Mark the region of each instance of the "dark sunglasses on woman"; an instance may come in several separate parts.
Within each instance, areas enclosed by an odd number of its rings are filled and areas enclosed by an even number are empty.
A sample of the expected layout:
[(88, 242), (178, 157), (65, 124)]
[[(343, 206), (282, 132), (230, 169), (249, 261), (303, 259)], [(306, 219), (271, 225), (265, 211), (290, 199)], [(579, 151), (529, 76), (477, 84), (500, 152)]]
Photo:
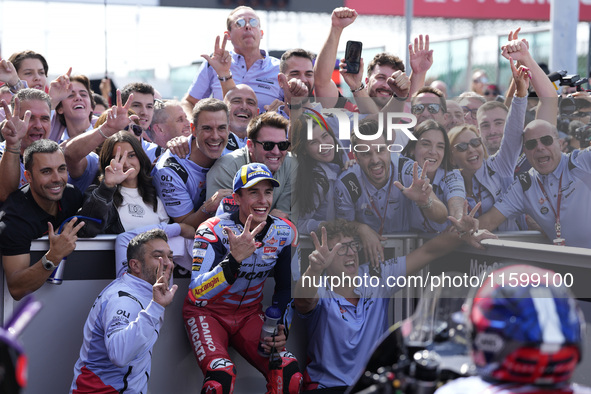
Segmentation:
[(468, 142), (462, 142), (454, 145), (454, 148), (459, 152), (463, 152), (467, 150), (469, 145), (470, 145), (475, 148), (479, 147), (482, 143), (482, 139), (479, 137), (477, 137), (472, 139)]

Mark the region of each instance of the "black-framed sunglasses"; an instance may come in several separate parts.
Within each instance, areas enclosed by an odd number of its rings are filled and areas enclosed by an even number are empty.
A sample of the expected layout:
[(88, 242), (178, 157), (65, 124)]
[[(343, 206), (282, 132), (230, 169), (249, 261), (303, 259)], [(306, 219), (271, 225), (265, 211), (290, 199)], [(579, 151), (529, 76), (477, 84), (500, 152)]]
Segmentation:
[(466, 106), (462, 106), (462, 108), (465, 116), (469, 112), (472, 119), (477, 119), (477, 114), (478, 108), (472, 109)]
[[(538, 144), (538, 139), (531, 139), (524, 142), (524, 147), (528, 150), (532, 150), (536, 148)], [(548, 146), (552, 145), (554, 141), (553, 137), (550, 135), (545, 135), (547, 136), (542, 136), (539, 140), (543, 145)]]
[(259, 21), (255, 18), (251, 18), (247, 20), (243, 18), (241, 18), (235, 21), (235, 25), (239, 28), (243, 28), (245, 27), (247, 23), (253, 28), (258, 27), (259, 25)]
[(137, 136), (141, 136), (143, 132), (143, 130), (140, 125), (135, 124), (131, 124), (131, 126), (130, 125), (127, 126), (123, 129), (129, 131), (131, 127), (131, 131)]
[(440, 104), (433, 103), (425, 105), (423, 104), (417, 104), (412, 106), (411, 109), (412, 114), (417, 115), (419, 115), (423, 113), (425, 109), (425, 107), (430, 114), (435, 114), (439, 112), (441, 108)]
[(254, 140), (255, 143), (257, 143), (261, 144), (264, 150), (267, 151), (272, 151), (276, 145), (280, 151), (286, 151), (290, 146), (290, 141), (273, 142), (271, 141), (262, 141)]
[(361, 245), (360, 242), (356, 241), (352, 241), (345, 243), (341, 243), (341, 248), (337, 251), (337, 255), (342, 256), (346, 255), (348, 252), (349, 247), (354, 253), (358, 253), (361, 249)]
[(477, 137), (472, 139), (468, 142), (462, 142), (454, 145), (454, 148), (459, 152), (465, 152), (468, 148), (469, 144), (470, 145), (475, 148), (479, 147), (482, 143), (482, 139), (479, 137)]

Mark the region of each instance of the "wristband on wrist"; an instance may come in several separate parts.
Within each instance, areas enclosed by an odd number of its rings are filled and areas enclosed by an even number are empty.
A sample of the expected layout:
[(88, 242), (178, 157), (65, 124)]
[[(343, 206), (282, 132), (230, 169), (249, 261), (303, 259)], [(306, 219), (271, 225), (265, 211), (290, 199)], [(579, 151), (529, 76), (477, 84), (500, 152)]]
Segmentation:
[(215, 211), (209, 211), (205, 208), (205, 204), (203, 204), (200, 209), (201, 212), (205, 213), (210, 216), (213, 216), (215, 213)]
[(11, 153), (15, 154), (20, 155), (20, 149), (12, 149), (6, 148), (5, 151)]
[(219, 79), (222, 83), (223, 82), (227, 81), (233, 78), (233, 75), (231, 74), (228, 76), (226, 76), (222, 77), (218, 76), (218, 81)]
[(408, 99), (406, 97), (402, 97), (394, 96), (395, 99), (402, 102), (404, 102)]
[(13, 86), (7, 84), (7, 87), (8, 85), (10, 91), (15, 94), (21, 89), (24, 88), (24, 84), (23, 84), (22, 80), (19, 79), (17, 83), (15, 85), (11, 85)]
[(430, 197), (429, 196), (428, 202), (424, 205), (417, 205), (419, 209), (427, 209), (431, 208), (431, 207), (433, 203), (433, 199)]
[(360, 86), (356, 89), (355, 89), (350, 92), (354, 93), (358, 92), (364, 89), (365, 88), (365, 84), (362, 82)]
[(98, 129), (97, 129), (99, 133), (103, 138), (107, 139), (110, 138), (106, 136), (103, 132), (100, 126)]

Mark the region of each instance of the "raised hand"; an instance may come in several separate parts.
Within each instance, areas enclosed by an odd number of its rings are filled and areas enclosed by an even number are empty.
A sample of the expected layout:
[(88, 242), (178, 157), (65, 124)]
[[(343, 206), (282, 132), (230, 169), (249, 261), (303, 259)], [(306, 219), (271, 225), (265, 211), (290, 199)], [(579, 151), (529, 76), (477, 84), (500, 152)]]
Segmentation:
[(511, 57), (514, 60), (521, 63), (525, 60), (528, 60), (531, 56), (529, 52), (529, 44), (526, 39), (519, 40), (518, 35), (520, 28), (518, 28), (515, 32), (511, 31), (508, 36), (508, 40), (509, 42), (501, 47), (502, 51), (502, 56), (508, 59)]
[(256, 249), (255, 238), (258, 233), (264, 228), (266, 222), (261, 222), (255, 229), (251, 231), (250, 228), (253, 216), (249, 215), (244, 225), (243, 231), (240, 235), (236, 235), (229, 227), (223, 227), (227, 234), (231, 253), (233, 257), (237, 262), (241, 262), (252, 255)]
[(124, 167), (127, 159), (128, 151), (124, 151), (121, 155), (121, 148), (119, 145), (116, 150), (115, 157), (111, 160), (109, 165), (105, 169), (105, 177), (104, 182), (106, 186), (111, 188), (116, 186), (120, 184), (137, 170), (134, 168), (130, 168), (126, 171), (124, 171)]
[(404, 98), (408, 97), (410, 86), (410, 78), (406, 74), (399, 70), (397, 70), (386, 80), (389, 86), (393, 91), (396, 95), (398, 97)]
[(331, 20), (332, 26), (337, 28), (342, 29), (350, 25), (357, 19), (358, 13), (353, 9), (345, 7), (339, 7), (332, 11)]
[(452, 216), (448, 216), (448, 218), (453, 224), (453, 229), (459, 233), (460, 238), (467, 233), (471, 234), (478, 231), (479, 225), (479, 221), (475, 217), (476, 212), (477, 212), (481, 205), (479, 201), (474, 208), (468, 214), (468, 201), (464, 199), (464, 207), (463, 214), (460, 220), (459, 220)]
[(294, 97), (307, 97), (309, 93), (307, 86), (301, 80), (296, 78), (292, 78), (288, 80), (286, 75), (282, 73), (278, 73), (278, 78), (280, 87), (282, 88), (284, 92), (285, 102), (291, 104), (291, 99)]
[(75, 225), (78, 219), (74, 218), (68, 222), (60, 234), (55, 234), (52, 224), (48, 221), (48, 235), (50, 247), (48, 252), (50, 261), (57, 263), (74, 251), (76, 247), (77, 235), (78, 231), (84, 226), (85, 222), (82, 221)]
[(426, 73), (431, 67), (433, 63), (433, 50), (429, 50), (429, 35), (426, 35), (423, 40), (423, 35), (419, 35), (419, 37), (414, 39), (414, 47), (412, 43), (408, 45), (409, 53), (409, 57), (411, 68), (413, 73), (420, 74)]
[(71, 88), (70, 76), (72, 71), (71, 66), (66, 73), (60, 76), (50, 83), (49, 88), (49, 94), (51, 98), (52, 103), (52, 107), (55, 108), (63, 99), (67, 98), (70, 92)]
[(433, 165), (430, 161), (426, 160), (425, 162), (420, 177), (418, 174), (418, 164), (416, 161), (413, 165), (413, 181), (410, 187), (406, 188), (403, 184), (398, 181), (394, 181), (394, 185), (399, 188), (406, 197), (413, 201), (418, 205), (421, 206), (429, 204), (429, 199), (432, 192), (432, 186), (426, 174), (430, 171), (429, 166)]
[(178, 288), (178, 285), (174, 284), (171, 288), (167, 287), (170, 282), (171, 273), (174, 265), (170, 260), (165, 269), (164, 266), (163, 258), (159, 256), (159, 264), (157, 272), (157, 280), (153, 287), (153, 300), (157, 303), (164, 307), (168, 306), (173, 300), (175, 294)]
[(133, 119), (132, 117), (137, 115), (128, 116), (128, 112), (134, 97), (133, 93), (130, 94), (125, 104), (122, 103), (121, 92), (118, 88), (117, 93), (116, 105), (110, 108), (106, 112), (107, 120), (101, 127), (101, 129), (105, 135), (110, 136), (124, 129)]
[(23, 119), (19, 119), (20, 109), (20, 100), (15, 96), (14, 109), (14, 114), (12, 113), (8, 104), (3, 100), (1, 100), (1, 105), (5, 111), (6, 121), (1, 133), (6, 141), (6, 149), (12, 149), (20, 151), (22, 140), (28, 131), (29, 122), (31, 117), (31, 111), (27, 110)]
[(325, 269), (331, 265), (337, 252), (342, 247), (341, 243), (337, 243), (331, 251), (328, 247), (326, 227), (322, 227), (321, 232), (321, 236), (322, 242), (320, 243), (315, 232), (311, 232), (311, 237), (314, 243), (315, 249), (309, 256), (309, 260), (310, 264), (308, 270), (310, 274), (317, 275), (321, 274)]
[(529, 84), (531, 76), (530, 69), (522, 65), (519, 66), (519, 69), (516, 68), (511, 57), (508, 57), (511, 69), (516, 86), (516, 92), (517, 96), (521, 97), (525, 97), (528, 93)]
[(230, 53), (225, 49), (227, 44), (228, 36), (224, 35), (223, 40), (220, 47), (220, 36), (217, 36), (215, 41), (214, 50), (211, 56), (204, 54), (201, 55), (213, 68), (220, 77), (225, 77), (230, 75), (230, 68), (232, 59)]
[(14, 66), (11, 62), (3, 58), (0, 62), (0, 81), (5, 83), (10, 86), (14, 86), (18, 83), (19, 79), (18, 75)]

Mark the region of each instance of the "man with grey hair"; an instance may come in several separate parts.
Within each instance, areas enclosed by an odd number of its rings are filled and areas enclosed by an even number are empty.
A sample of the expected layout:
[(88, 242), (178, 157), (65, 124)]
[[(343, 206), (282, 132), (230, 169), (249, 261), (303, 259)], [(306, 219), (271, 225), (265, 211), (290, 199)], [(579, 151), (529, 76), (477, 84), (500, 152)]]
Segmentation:
[(191, 130), (190, 123), (180, 103), (175, 100), (156, 100), (154, 107), (154, 114), (150, 126), (146, 131), (149, 137), (152, 141), (163, 149), (167, 148), (166, 143), (173, 138), (179, 136), (191, 136)]
[[(46, 139), (33, 142), (25, 151), (24, 156), (25, 176), (28, 184), (10, 195), (2, 207), (0, 226), (0, 250), (5, 277), (9, 292), (14, 299), (18, 300), (41, 287), (63, 259), (76, 248), (77, 233), (83, 226), (84, 222), (77, 223), (77, 219), (70, 220), (59, 233), (60, 226), (78, 211), (82, 204), (82, 195), (77, 189), (67, 183), (68, 176), (64, 156), (57, 143)], [(31, 241), (48, 234), (49, 250), (37, 261), (31, 261), (30, 255)]]
[(131, 240), (127, 249), (128, 263), (128, 270), (126, 274), (110, 283), (97, 298), (91, 309), (84, 327), (84, 338), (79, 357), (74, 368), (74, 376), (70, 391), (76, 393), (107, 392), (121, 392), (129, 390), (135, 393), (146, 393), (151, 369), (152, 350), (162, 327), (165, 307), (172, 302), (178, 285), (168, 286), (173, 266), (173, 253), (168, 244), (165, 232), (159, 228), (138, 235)]
[(588, 234), (588, 224), (591, 220), (591, 204), (589, 204), (589, 191), (591, 187), (591, 150), (576, 150), (569, 154), (562, 153), (556, 127), (544, 120), (535, 120), (527, 125), (524, 132), (523, 145), (526, 156), (532, 167), (528, 172), (520, 174), (508, 190), (488, 212), (478, 218), (481, 227), (493, 231), (497, 226), (508, 218), (525, 213), (538, 223), (549, 240), (556, 245), (562, 245), (591, 248), (591, 238)]
[(472, 92), (465, 92), (459, 95), (457, 100), (459, 104), (462, 108), (464, 112), (464, 118), (466, 124), (470, 124), (478, 127), (477, 118), (477, 112), (479, 107), (486, 103), (486, 99), (482, 96), (476, 93)]
[(0, 202), (4, 202), (12, 192), (16, 191), (21, 186), (25, 185), (27, 181), (24, 175), (25, 170), (22, 158), (25, 149), (35, 141), (48, 138), (51, 127), (51, 100), (48, 94), (38, 89), (25, 88), (18, 91), (12, 99), (10, 109), (5, 101), (1, 102), (6, 115), (6, 121), (2, 131), (5, 141), (0, 144)]

